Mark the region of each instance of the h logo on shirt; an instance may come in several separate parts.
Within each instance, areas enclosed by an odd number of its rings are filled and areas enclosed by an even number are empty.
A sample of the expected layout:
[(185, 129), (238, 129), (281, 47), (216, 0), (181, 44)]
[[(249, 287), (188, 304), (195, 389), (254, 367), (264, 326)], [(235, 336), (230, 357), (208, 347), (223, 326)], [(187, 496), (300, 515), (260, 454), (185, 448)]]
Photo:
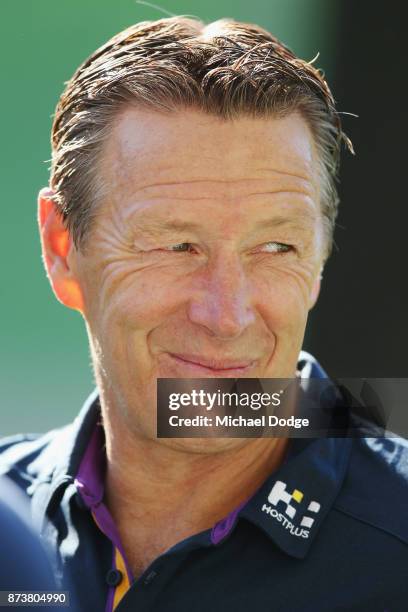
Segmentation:
[[(295, 517), (297, 511), (296, 507), (292, 505), (292, 502), (300, 503), (305, 495), (299, 489), (294, 489), (292, 493), (289, 493), (286, 488), (286, 484), (282, 481), (277, 481), (274, 485), (268, 497), (268, 502), (275, 507), (280, 503), (285, 504), (285, 514), (292, 519)], [(314, 519), (305, 515), (301, 521), (300, 526), (309, 528), (314, 524)], [(315, 501), (311, 501), (307, 508), (308, 512), (318, 513), (320, 509), (320, 504)]]

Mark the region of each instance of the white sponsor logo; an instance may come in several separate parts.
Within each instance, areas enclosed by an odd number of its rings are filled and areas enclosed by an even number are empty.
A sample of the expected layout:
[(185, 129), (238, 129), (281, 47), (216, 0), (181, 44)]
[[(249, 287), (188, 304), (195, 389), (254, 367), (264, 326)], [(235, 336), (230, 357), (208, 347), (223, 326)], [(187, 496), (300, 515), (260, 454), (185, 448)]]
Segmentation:
[[(287, 517), (293, 520), (298, 510), (293, 503), (299, 504), (303, 501), (304, 493), (295, 488), (291, 494), (286, 490), (286, 484), (282, 481), (277, 481), (274, 485), (269, 494), (268, 499), (269, 504), (263, 504), (262, 511), (265, 512), (282, 524), (285, 529), (289, 530), (292, 535), (305, 538), (309, 538), (309, 530), (314, 524), (314, 518), (306, 514), (302, 516), (300, 522), (297, 526), (291, 521)], [(313, 513), (315, 516), (320, 510), (320, 504), (316, 501), (312, 500), (307, 507), (307, 513)], [(276, 509), (279, 504), (284, 514)]]

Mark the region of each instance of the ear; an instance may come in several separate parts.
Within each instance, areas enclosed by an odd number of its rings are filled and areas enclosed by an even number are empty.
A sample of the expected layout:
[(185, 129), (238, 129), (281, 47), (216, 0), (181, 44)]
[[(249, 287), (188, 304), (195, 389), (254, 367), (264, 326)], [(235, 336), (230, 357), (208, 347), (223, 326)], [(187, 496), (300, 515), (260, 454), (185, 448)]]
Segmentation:
[(320, 272), (313, 285), (312, 290), (310, 296), (309, 306), (309, 310), (313, 308), (316, 303), (320, 293), (323, 267)]
[(83, 312), (83, 298), (79, 283), (69, 264), (75, 247), (68, 231), (65, 227), (61, 216), (52, 200), (53, 190), (46, 188), (40, 191), (38, 198), (38, 221), (41, 241), (43, 260), (51, 286), (57, 299), (66, 306), (79, 311)]

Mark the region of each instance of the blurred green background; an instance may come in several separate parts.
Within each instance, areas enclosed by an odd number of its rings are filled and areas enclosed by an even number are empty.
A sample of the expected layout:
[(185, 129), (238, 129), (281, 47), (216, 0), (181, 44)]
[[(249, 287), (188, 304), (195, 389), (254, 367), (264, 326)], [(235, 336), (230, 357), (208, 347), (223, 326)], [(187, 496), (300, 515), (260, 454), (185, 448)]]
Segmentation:
[(163, 17), (165, 12), (194, 15), (206, 21), (227, 17), (257, 23), (273, 32), (303, 58), (310, 60), (320, 51), (318, 64), (330, 76), (335, 49), (337, 0), (218, 0), (194, 1), (160, 0), (160, 8), (129, 0), (26, 0), (22, 2), (3, 2), (1, 8), (3, 28), (1, 39), (2, 79), (1, 113), (2, 127), (1, 167), (3, 171), (2, 186), (1, 260), (0, 435), (23, 431), (41, 432), (72, 420), (94, 385), (85, 331), (80, 316), (60, 305), (53, 297), (42, 266), (36, 223), (36, 196), (39, 189), (47, 184), (50, 153), (49, 136), (52, 115), (64, 83), (86, 56), (117, 32), (138, 21)]

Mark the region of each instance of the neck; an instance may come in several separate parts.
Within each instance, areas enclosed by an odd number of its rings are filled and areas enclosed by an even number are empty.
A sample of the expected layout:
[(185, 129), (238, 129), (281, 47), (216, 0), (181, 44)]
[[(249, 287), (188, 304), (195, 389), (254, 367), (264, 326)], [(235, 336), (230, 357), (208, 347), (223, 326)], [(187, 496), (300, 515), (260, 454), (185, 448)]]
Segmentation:
[(130, 519), (136, 519), (138, 525), (147, 529), (155, 527), (162, 519), (172, 517), (178, 526), (188, 525), (188, 530), (196, 532), (209, 528), (252, 495), (269, 475), (281, 465), (288, 446), (288, 440), (283, 438), (271, 438), (228, 440), (229, 446), (222, 439), (223, 446), (214, 446), (214, 440), (205, 440), (200, 449), (196, 439), (193, 453), (185, 446), (180, 448), (168, 446), (165, 440), (154, 440), (138, 437), (115, 421), (115, 430), (105, 418), (107, 449), (106, 501), (117, 523), (129, 525)]
[(116, 418), (111, 407), (107, 410), (102, 401), (106, 437), (107, 471), (105, 486), (105, 501), (112, 515), (121, 538), (127, 560), (135, 576), (141, 575), (153, 560), (177, 543), (192, 535), (211, 528), (255, 492), (271, 472), (278, 468), (282, 462), (288, 446), (288, 440), (284, 438), (273, 439), (217, 440), (202, 440), (201, 448), (193, 439), (194, 447), (172, 447), (164, 440), (148, 439), (131, 431), (117, 413)]

